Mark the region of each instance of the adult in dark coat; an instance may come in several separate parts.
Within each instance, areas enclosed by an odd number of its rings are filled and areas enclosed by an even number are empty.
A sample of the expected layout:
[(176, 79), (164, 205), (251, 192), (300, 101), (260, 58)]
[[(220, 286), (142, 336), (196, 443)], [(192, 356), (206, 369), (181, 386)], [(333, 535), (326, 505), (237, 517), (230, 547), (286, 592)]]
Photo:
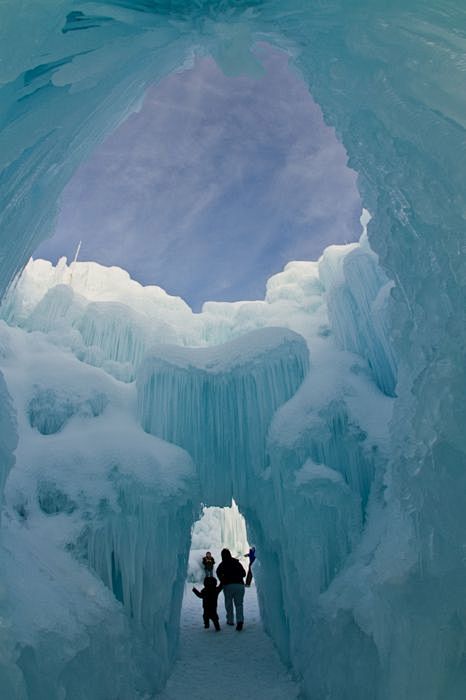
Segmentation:
[(231, 556), (231, 552), (227, 549), (223, 549), (221, 553), (222, 561), (217, 568), (216, 572), (224, 591), (227, 625), (234, 625), (234, 616), (233, 607), (234, 605), (236, 616), (236, 628), (239, 632), (243, 629), (244, 619), (243, 604), (245, 588), (244, 584), (245, 570), (239, 561)]

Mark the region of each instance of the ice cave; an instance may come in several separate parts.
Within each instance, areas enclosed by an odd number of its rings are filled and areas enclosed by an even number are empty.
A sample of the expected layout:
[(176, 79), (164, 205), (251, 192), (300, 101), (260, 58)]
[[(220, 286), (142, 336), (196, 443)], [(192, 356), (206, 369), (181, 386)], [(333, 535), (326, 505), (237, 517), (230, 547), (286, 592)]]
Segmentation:
[[(0, 413), (0, 695), (3, 700), (143, 700), (190, 697), (178, 676), (191, 656), (178, 630), (186, 579), (197, 582), (199, 551), (229, 545), (236, 556), (253, 541), (258, 553), (250, 615), (262, 620), (263, 638), (246, 626), (242, 635), (203, 635), (203, 655), (218, 641), (213, 673), (217, 678), (231, 653), (241, 677), (240, 646), (249, 640), (253, 670), (269, 654), (278, 670), (270, 692), (255, 686), (224, 697), (305, 698), (311, 700), (463, 700), (466, 696), (466, 372), (464, 358), (466, 343), (466, 7), (462, 0), (346, 0), (3, 0), (0, 10), (1, 64)], [(149, 86), (190, 65), (199, 56), (210, 56), (226, 76), (255, 75), (262, 70), (252, 49), (260, 41), (284, 51), (348, 153), (364, 208), (359, 242), (328, 246), (317, 261), (292, 261), (269, 279), (263, 300), (207, 303), (196, 313), (179, 297), (134, 280), (124, 270), (89, 262), (31, 260), (39, 244), (52, 234), (62, 191), (81, 163), (139, 106)]]

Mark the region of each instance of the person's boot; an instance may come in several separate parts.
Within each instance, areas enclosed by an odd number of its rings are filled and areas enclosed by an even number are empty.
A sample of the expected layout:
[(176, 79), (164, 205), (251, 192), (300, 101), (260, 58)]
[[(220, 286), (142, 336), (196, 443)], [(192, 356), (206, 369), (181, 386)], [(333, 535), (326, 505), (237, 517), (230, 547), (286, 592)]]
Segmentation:
[(214, 623), (215, 629), (216, 631), (220, 631), (221, 630), (220, 626), (218, 622), (216, 622)]
[(243, 622), (238, 622), (236, 626), (236, 630), (238, 631), (242, 631), (243, 629)]
[(227, 625), (232, 626), (234, 626), (234, 622), (232, 621), (227, 621)]

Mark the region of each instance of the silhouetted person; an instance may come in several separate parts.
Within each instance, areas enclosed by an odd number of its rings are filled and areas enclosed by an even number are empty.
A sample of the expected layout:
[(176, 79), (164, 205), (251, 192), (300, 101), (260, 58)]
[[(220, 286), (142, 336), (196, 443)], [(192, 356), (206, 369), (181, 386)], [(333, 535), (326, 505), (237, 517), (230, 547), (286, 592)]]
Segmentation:
[(221, 553), (222, 561), (216, 571), (224, 592), (227, 621), (227, 625), (234, 625), (233, 603), (234, 604), (236, 615), (236, 629), (240, 632), (243, 628), (244, 619), (243, 610), (243, 604), (245, 589), (243, 580), (246, 574), (245, 570), (239, 561), (233, 557), (228, 549), (223, 549)]
[(220, 631), (219, 619), (217, 611), (217, 607), (218, 595), (222, 589), (222, 585), (217, 586), (217, 579), (212, 576), (206, 576), (204, 580), (204, 587), (200, 592), (195, 588), (192, 589), (194, 594), (203, 600), (203, 613), (204, 627), (209, 628), (210, 624), (210, 620), (212, 620), (216, 631)]
[(215, 561), (210, 551), (207, 551), (205, 556), (204, 556), (202, 560), (202, 564), (204, 568), (205, 574), (205, 576), (213, 576), (213, 572)]
[(251, 546), (248, 553), (244, 555), (249, 558), (249, 565), (247, 574), (246, 579), (246, 587), (249, 587), (251, 584), (253, 576), (252, 571), (252, 566), (256, 558), (255, 550), (255, 546)]

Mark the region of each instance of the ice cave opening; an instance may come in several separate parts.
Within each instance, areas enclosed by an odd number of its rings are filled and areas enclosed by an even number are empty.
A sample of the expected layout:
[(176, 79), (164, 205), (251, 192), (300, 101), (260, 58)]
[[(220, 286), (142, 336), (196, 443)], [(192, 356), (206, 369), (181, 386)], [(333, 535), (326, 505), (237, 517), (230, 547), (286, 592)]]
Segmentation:
[(124, 268), (134, 280), (146, 285), (156, 284), (172, 295), (178, 295), (197, 313), (205, 301), (233, 301), (263, 298), (266, 280), (291, 260), (316, 260), (327, 245), (356, 242), (361, 234), (359, 222), (362, 206), (356, 183), (357, 173), (348, 166), (345, 149), (324, 119), (307, 86), (292, 65), (288, 53), (262, 41), (252, 48), (261, 71), (259, 75), (226, 76), (211, 56), (197, 56), (182, 69), (149, 86), (137, 110), (127, 116), (83, 162), (63, 190), (52, 237), (41, 243), (32, 257), (54, 261), (64, 257)]
[[(256, 558), (250, 567), (248, 554), (253, 546), (248, 543), (246, 523), (234, 500), (230, 507), (204, 507), (200, 518), (193, 526), (187, 578), (183, 599), (180, 626), (180, 638), (177, 658), (165, 688), (157, 697), (161, 700), (178, 700), (188, 694), (195, 699), (205, 697), (206, 687), (215, 688), (215, 692), (226, 697), (248, 697), (253, 687), (256, 697), (291, 700), (299, 697), (299, 687), (289, 670), (282, 662), (270, 638), (265, 632), (258, 603), (256, 584), (256, 575), (260, 576), (260, 561)], [(217, 568), (221, 561), (221, 549), (228, 548), (233, 557), (237, 558), (247, 572), (251, 572), (251, 579), (247, 578), (242, 605), (244, 623), (241, 629), (237, 628), (237, 609), (233, 606), (233, 623), (228, 624), (225, 595), (221, 591), (217, 600), (217, 628), (210, 617), (206, 627), (203, 605), (198, 596), (206, 585), (206, 575), (213, 581), (213, 587), (218, 586)], [(212, 570), (204, 558), (208, 553), (215, 562)]]
[[(179, 623), (193, 527), (203, 503), (230, 506), (233, 498), (248, 522), (248, 535), (260, 553), (257, 590), (264, 629), (304, 698), (335, 700), (463, 700), (466, 694), (465, 517), (466, 457), (464, 400), (466, 329), (464, 228), (466, 163), (464, 68), (466, 17), (461, 1), (360, 3), (263, 0), (201, 0), (197, 2), (136, 0), (59, 0), (55, 3), (19, 3), (3, 2), (0, 33), (9, 60), (1, 62), (0, 325), (0, 487), (3, 498), (0, 550), (0, 684), (7, 700), (141, 700), (163, 691), (179, 650)], [(346, 149), (365, 206), (359, 242), (328, 247), (318, 261), (292, 262), (268, 280), (265, 299), (245, 303), (209, 302), (196, 314), (179, 298), (132, 280), (124, 271), (88, 263), (26, 261), (52, 228), (59, 195), (80, 162), (138, 105), (148, 85), (188, 64), (195, 55), (211, 55), (226, 74), (253, 74), (259, 69), (251, 47), (264, 40), (286, 51)], [(295, 697), (285, 673), (277, 698)]]
[(201, 584), (206, 576), (202, 561), (207, 551), (211, 553), (215, 561), (214, 573), (221, 560), (221, 550), (226, 547), (235, 558), (239, 558), (247, 567), (248, 561), (245, 555), (249, 550), (250, 545), (248, 539), (245, 519), (241, 514), (235, 501), (233, 499), (231, 506), (222, 507), (208, 506), (203, 507), (201, 516), (192, 527), (191, 544), (188, 562), (187, 582)]

